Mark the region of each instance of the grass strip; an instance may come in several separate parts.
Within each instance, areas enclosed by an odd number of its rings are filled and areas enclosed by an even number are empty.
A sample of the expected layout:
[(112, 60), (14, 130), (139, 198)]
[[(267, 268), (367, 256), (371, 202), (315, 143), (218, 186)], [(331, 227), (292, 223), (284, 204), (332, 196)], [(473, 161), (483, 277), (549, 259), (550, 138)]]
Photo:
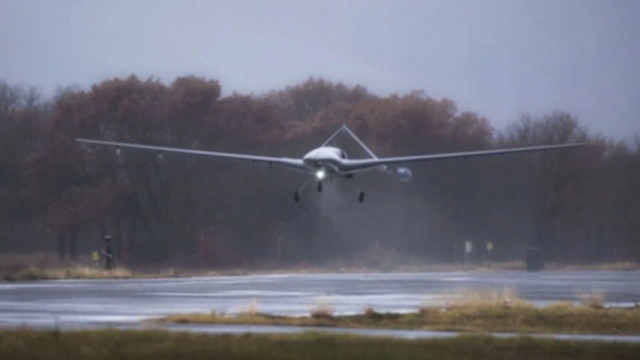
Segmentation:
[(508, 338), (498, 338), (490, 336), (469, 335), (446, 339), (397, 339), (352, 335), (311, 333), (266, 335), (262, 334), (227, 335), (213, 335), (150, 330), (139, 331), (106, 329), (86, 331), (50, 331), (16, 330), (0, 332), (0, 358), (17, 360), (36, 359), (96, 360), (123, 359), (149, 360), (178, 359), (223, 359), (232, 360), (255, 359), (319, 359), (343, 360), (428, 359), (470, 360), (493, 359), (580, 359), (584, 360), (619, 359), (638, 359), (640, 344), (604, 342), (585, 342), (524, 337)]
[(258, 304), (254, 301), (235, 315), (228, 315), (213, 311), (209, 313), (176, 314), (149, 320), (154, 323), (275, 325), (356, 328), (371, 328), (454, 331), (465, 332), (509, 332), (525, 334), (546, 334), (551, 333), (629, 335), (640, 334), (640, 306), (624, 308), (604, 308), (604, 296), (598, 293), (580, 294), (581, 303), (561, 302), (542, 307), (537, 307), (526, 301), (519, 298), (514, 289), (506, 288), (500, 291), (490, 289), (476, 290), (461, 290), (445, 299), (443, 307), (426, 304), (419, 307), (418, 311), (411, 313), (381, 313), (368, 306), (363, 313), (352, 315), (335, 315), (331, 306), (326, 300), (318, 302), (310, 311), (309, 316), (279, 316), (261, 313)]
[[(28, 265), (2, 266), (3, 263), (11, 264), (10, 258), (0, 256), (0, 279), (6, 281), (24, 281), (47, 280), (76, 279), (124, 279), (137, 278), (142, 279), (217, 276), (227, 276), (273, 274), (304, 274), (327, 273), (380, 273), (435, 272), (446, 272), (463, 270), (473, 272), (514, 271), (526, 271), (525, 263), (517, 261), (513, 262), (494, 263), (490, 269), (482, 265), (465, 266), (453, 264), (413, 265), (415, 266), (401, 265), (382, 268), (352, 267), (313, 267), (270, 269), (244, 269), (240, 268), (236, 269), (209, 270), (205, 269), (182, 269), (170, 267), (159, 270), (133, 270), (126, 267), (118, 267), (110, 271), (92, 266), (80, 264), (70, 265)], [(640, 263), (610, 263), (608, 264), (580, 265), (548, 265), (546, 270), (557, 271), (640, 271)]]

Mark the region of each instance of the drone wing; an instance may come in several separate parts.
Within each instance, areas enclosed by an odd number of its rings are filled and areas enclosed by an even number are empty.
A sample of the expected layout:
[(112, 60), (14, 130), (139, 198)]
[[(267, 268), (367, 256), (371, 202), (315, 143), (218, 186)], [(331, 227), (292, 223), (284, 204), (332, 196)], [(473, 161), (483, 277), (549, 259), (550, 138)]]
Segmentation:
[(301, 159), (272, 157), (232, 153), (218, 152), (191, 149), (167, 147), (118, 142), (107, 141), (86, 139), (79, 138), (75, 141), (86, 144), (113, 146), (120, 148), (129, 148), (145, 150), (151, 150), (159, 152), (170, 152), (195, 155), (202, 155), (227, 160), (231, 160), (282, 166), (296, 171), (306, 172), (306, 169)]
[(430, 161), (472, 157), (510, 154), (537, 151), (555, 150), (562, 149), (586, 146), (586, 143), (575, 143), (573, 144), (551, 145), (490, 150), (462, 152), (439, 154), (420, 155), (399, 157), (392, 157), (369, 159), (352, 159), (343, 161), (342, 170), (346, 172), (354, 172), (366, 170), (384, 165), (400, 164), (425, 161)]

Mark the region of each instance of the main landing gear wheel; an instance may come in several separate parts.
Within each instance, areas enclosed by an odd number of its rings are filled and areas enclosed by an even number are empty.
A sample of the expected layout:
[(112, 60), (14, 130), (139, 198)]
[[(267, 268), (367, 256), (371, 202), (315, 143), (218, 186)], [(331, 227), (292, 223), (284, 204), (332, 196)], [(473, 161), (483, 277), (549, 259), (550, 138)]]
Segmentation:
[(297, 191), (295, 191), (294, 194), (294, 200), (295, 202), (299, 202), (300, 198), (299, 192)]
[(359, 195), (358, 199), (361, 204), (364, 200), (364, 196), (365, 194), (364, 192), (360, 192)]

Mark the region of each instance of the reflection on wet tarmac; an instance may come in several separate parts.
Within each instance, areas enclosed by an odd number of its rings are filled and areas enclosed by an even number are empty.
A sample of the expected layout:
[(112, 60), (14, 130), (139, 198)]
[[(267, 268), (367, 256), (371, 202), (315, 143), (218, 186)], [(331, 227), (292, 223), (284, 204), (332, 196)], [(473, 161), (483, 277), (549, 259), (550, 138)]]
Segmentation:
[[(220, 311), (234, 314), (255, 299), (261, 312), (286, 315), (307, 315), (320, 298), (330, 303), (336, 314), (360, 313), (369, 305), (382, 312), (412, 312), (425, 303), (440, 303), (448, 290), (463, 288), (515, 288), (520, 296), (540, 306), (555, 301), (578, 301), (579, 293), (597, 291), (605, 295), (609, 305), (630, 305), (640, 301), (640, 277), (638, 272), (543, 272), (531, 273), (515, 272), (455, 273), (350, 274), (259, 275), (176, 279), (159, 279), (50, 281), (0, 284), (0, 327), (13, 327), (17, 326), (40, 327), (59, 326), (65, 328), (105, 326), (140, 326), (138, 322), (146, 318), (174, 313)], [(262, 327), (250, 326), (211, 326), (188, 330), (215, 331), (257, 331)], [(389, 334), (388, 330), (371, 330), (372, 334)], [(281, 327), (264, 327), (270, 331), (286, 331)], [(420, 332), (396, 332), (396, 336), (405, 333), (417, 336)], [(424, 332), (435, 337), (436, 332)], [(341, 331), (363, 331), (350, 329)]]

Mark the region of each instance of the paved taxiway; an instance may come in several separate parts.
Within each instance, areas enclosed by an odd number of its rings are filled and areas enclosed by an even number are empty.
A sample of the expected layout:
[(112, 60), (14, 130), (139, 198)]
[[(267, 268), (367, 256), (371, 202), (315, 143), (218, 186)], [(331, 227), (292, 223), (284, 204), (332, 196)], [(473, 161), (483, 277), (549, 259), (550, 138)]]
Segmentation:
[[(0, 283), (0, 328), (19, 326), (77, 328), (109, 326), (126, 327), (139, 327), (138, 322), (146, 318), (174, 313), (219, 311), (233, 313), (241, 310), (255, 300), (261, 312), (289, 315), (306, 315), (319, 300), (329, 303), (337, 314), (362, 312), (369, 304), (379, 311), (407, 312), (416, 310), (420, 304), (427, 302), (437, 304), (453, 289), (514, 287), (520, 296), (539, 305), (557, 301), (578, 301), (580, 293), (597, 291), (604, 294), (609, 304), (628, 306), (640, 301), (640, 272), (575, 272), (474, 272), (375, 274), (326, 274), (258, 275), (197, 278), (110, 280), (78, 280)], [(257, 327), (217, 327), (200, 327), (207, 332), (232, 331), (257, 331)]]

